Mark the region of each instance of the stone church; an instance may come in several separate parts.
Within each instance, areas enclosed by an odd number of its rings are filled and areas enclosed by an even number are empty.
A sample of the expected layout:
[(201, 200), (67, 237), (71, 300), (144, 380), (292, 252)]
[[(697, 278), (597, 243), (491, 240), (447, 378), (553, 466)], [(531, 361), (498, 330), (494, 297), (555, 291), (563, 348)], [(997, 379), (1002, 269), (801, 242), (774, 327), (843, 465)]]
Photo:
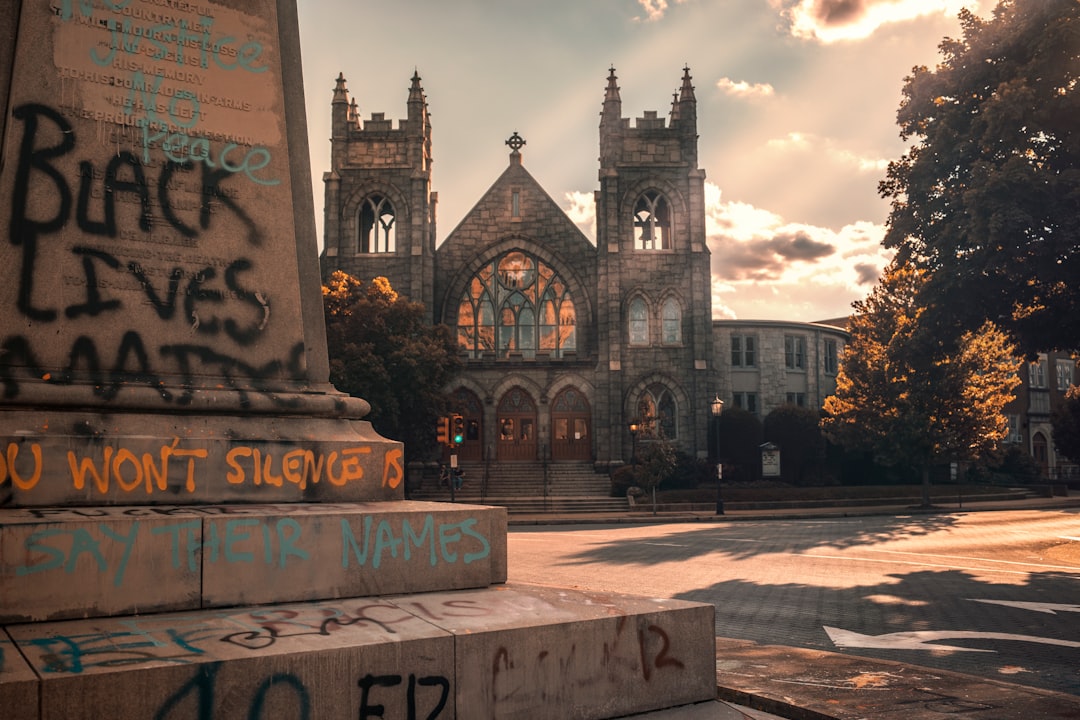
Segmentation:
[(360, 278), (386, 276), (396, 290), (429, 308), (431, 321), (454, 327), (466, 368), (450, 395), (466, 426), (465, 443), (458, 451), (462, 461), (533, 462), (590, 461), (600, 470), (629, 461), (635, 439), (662, 434), (693, 455), (707, 450), (708, 400), (716, 395), (708, 249), (706, 243), (703, 170), (698, 165), (697, 107), (689, 69), (685, 69), (667, 119), (649, 111), (633, 123), (623, 116), (615, 69), (610, 70), (604, 93), (599, 131), (599, 190), (595, 192), (597, 227), (596, 244), (585, 236), (527, 170), (521, 136), (510, 136), (508, 164), (458, 227), (437, 247), (435, 193), (431, 185), (432, 129), (420, 76), (413, 74), (406, 115), (396, 126), (379, 112), (362, 121), (340, 75), (332, 98), (332, 167), (325, 175), (325, 241), (323, 274), (341, 269)]
[(599, 473), (630, 461), (636, 444), (661, 435), (692, 456), (707, 457), (710, 446), (710, 401), (715, 397), (762, 415), (785, 401), (817, 407), (834, 386), (836, 359), (847, 334), (841, 329), (804, 323), (712, 321), (710, 253), (706, 243), (704, 173), (698, 162), (697, 104), (689, 68), (683, 71), (667, 118), (649, 110), (633, 122), (624, 116), (614, 68), (608, 74), (599, 125), (599, 189), (595, 191), (597, 242), (588, 239), (526, 169), (523, 138), (514, 133), (507, 141), (509, 163), (456, 229), (437, 247), (436, 196), (431, 184), (432, 130), (420, 77), (413, 74), (405, 117), (396, 126), (380, 112), (363, 121), (340, 75), (332, 99), (332, 168), (325, 174), (324, 277), (339, 268), (363, 280), (385, 275), (398, 292), (427, 306), (431, 321), (454, 328), (466, 367), (455, 387), (447, 389), (466, 426), (464, 445), (457, 451), (462, 462), (591, 464)]

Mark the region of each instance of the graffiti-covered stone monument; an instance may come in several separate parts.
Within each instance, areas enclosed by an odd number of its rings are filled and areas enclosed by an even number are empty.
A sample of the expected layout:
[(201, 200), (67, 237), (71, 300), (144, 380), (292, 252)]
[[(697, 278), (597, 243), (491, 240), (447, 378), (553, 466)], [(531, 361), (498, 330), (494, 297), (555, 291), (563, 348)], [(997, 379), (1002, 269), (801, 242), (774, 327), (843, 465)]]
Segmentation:
[(611, 717), (712, 698), (714, 687), (712, 607), (696, 604), (507, 585), (505, 509), (404, 501), (402, 446), (372, 432), (365, 401), (340, 394), (329, 385), (311, 192), (295, 0), (16, 0), (0, 5), (0, 442), (0, 701), (4, 718), (320, 718)]

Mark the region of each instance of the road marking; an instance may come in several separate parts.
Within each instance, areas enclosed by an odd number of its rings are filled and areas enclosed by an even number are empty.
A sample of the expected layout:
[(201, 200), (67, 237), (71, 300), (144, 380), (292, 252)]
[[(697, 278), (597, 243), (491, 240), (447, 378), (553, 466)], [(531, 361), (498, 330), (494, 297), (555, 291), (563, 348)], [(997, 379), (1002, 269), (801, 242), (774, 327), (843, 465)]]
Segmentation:
[(867, 635), (829, 626), (822, 626), (836, 647), (905, 650), (946, 650), (964, 652), (996, 653), (996, 650), (982, 649), (940, 644), (933, 642), (941, 640), (982, 639), (1026, 642), (1080, 648), (1080, 642), (1033, 636), (1007, 633), (972, 631), (918, 631), (890, 633), (879, 635)]
[[(805, 553), (793, 553), (793, 557), (809, 557), (813, 558), (894, 565), (900, 565), (951, 569), (982, 573), (1008, 574), (1029, 576), (1037, 570), (1024, 571), (950, 564), (880, 559), (860, 557), (853, 557), (821, 554), (804, 552)], [(1030, 564), (1029, 567), (1044, 569), (1049, 566)], [(1080, 576), (1073, 576), (1067, 579), (1080, 580)], [(1076, 568), (1067, 568), (1075, 571), (1079, 570)]]
[(871, 548), (862, 548), (869, 552), (888, 554), (906, 555), (918, 557), (929, 557), (946, 559), (993, 563), (1008, 565), (1016, 565), (1030, 567), (1037, 567), (1041, 569), (1060, 569), (1074, 571), (1080, 571), (1080, 567), (1072, 566), (1049, 565), (1040, 563), (1001, 560), (968, 556), (960, 556), (941, 554), (890, 550)]
[(1063, 604), (1032, 602), (979, 599), (970, 598), (968, 599), (976, 602), (999, 605), (1055, 615), (1059, 612), (1080, 612), (1080, 605), (1072, 604)]

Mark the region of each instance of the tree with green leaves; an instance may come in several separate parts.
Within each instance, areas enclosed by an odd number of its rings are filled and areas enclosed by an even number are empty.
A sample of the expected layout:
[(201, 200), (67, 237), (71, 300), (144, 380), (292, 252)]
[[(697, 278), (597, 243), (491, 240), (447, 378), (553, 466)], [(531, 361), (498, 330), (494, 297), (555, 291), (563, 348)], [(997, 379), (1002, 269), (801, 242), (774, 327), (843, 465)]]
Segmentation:
[(923, 320), (947, 336), (977, 330), (987, 319), (1011, 334), (1027, 356), (1040, 350), (1080, 348), (1080, 185), (1080, 3), (1075, 0), (1000, 0), (990, 19), (981, 19), (965, 8), (960, 14), (962, 38), (945, 38), (939, 45), (941, 61), (935, 68), (915, 67), (906, 80), (897, 117), (902, 140), (917, 140), (900, 160), (892, 162), (878, 192), (892, 202), (884, 245), (897, 250), (897, 260), (929, 271), (919, 301), (927, 309)]
[(868, 450), (883, 465), (916, 467), (923, 482), (923, 505), (929, 505), (930, 469), (936, 465), (953, 461), (984, 462), (994, 459), (1009, 428), (1003, 410), (1020, 381), (1015, 347), (1004, 333), (988, 322), (952, 341), (940, 337), (922, 321), (926, 310), (920, 303), (926, 274), (915, 267), (892, 264), (868, 298), (854, 304), (850, 340), (843, 353), (835, 394), (825, 400), (822, 426), (829, 440), (852, 450)]
[(447, 326), (426, 324), (424, 306), (399, 297), (386, 278), (377, 277), (366, 284), (342, 271), (335, 271), (323, 288), (323, 294), (330, 363), (330, 380), (338, 390), (364, 399), (372, 406), (368, 419), (376, 431), (387, 437), (403, 441), (407, 460), (425, 457), (435, 448), (435, 420), (445, 413), (446, 401), (443, 390), (462, 367), (455, 341)]
[(1054, 445), (1060, 453), (1074, 463), (1080, 464), (1080, 386), (1074, 385), (1069, 388), (1063, 403), (1055, 408), (1051, 416), (1052, 434)]

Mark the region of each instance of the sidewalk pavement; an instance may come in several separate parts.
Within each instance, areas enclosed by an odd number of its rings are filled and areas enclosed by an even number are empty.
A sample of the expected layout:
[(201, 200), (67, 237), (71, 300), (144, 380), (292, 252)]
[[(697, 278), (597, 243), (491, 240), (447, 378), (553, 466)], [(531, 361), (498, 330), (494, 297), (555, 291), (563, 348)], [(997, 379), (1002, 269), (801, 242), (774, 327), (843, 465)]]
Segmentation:
[[(639, 715), (637, 720), (848, 720), (943, 720), (961, 717), (967, 720), (1077, 720), (1080, 716), (1080, 697), (963, 674), (931, 669), (912, 664), (717, 637), (717, 701)], [(653, 514), (647, 509), (632, 512), (547, 515), (510, 515), (509, 525), (716, 522), (748, 520), (976, 512), (998, 510), (1059, 510), (1080, 508), (1080, 497), (1055, 497), (953, 504), (941, 504), (928, 508), (898, 504), (869, 507), (785, 508), (727, 511), (723, 516), (701, 511), (670, 511)]]

